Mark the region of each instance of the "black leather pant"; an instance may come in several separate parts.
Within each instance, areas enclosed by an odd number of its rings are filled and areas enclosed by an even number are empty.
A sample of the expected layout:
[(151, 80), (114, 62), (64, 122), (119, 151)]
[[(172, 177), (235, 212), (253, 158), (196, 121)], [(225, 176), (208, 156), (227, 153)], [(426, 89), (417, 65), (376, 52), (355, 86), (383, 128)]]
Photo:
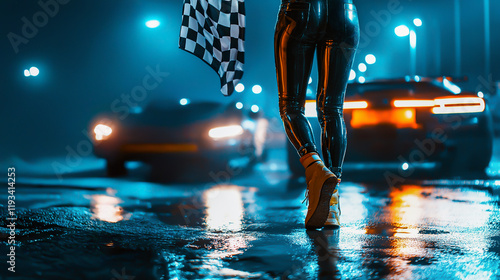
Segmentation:
[(317, 101), (318, 118), (322, 128), (321, 146), (325, 165), (340, 178), (346, 147), (346, 130), (343, 115), (343, 105), (346, 87), (359, 39), (359, 26), (356, 9), (351, 0), (282, 0), (275, 32), (275, 57), (279, 94), (280, 115), (283, 121), (288, 138), (301, 156), (311, 152), (317, 152), (311, 127), (304, 113), (306, 93), (315, 51), (317, 51), (318, 76)]

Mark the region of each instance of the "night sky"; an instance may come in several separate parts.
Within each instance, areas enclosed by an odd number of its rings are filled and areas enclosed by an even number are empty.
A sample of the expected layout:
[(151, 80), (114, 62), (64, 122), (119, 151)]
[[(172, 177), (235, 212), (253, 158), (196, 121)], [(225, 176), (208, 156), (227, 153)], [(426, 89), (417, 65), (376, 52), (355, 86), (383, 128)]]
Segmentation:
[[(150, 91), (141, 105), (156, 99), (171, 99), (176, 102), (183, 97), (194, 99), (210, 99), (226, 102), (245, 97), (253, 84), (261, 84), (269, 105), (266, 114), (275, 118), (278, 114), (273, 45), (274, 26), (280, 0), (267, 1), (247, 0), (247, 34), (245, 75), (242, 81), (248, 90), (228, 98), (220, 94), (218, 76), (202, 61), (178, 49), (177, 45), (180, 26), (182, 4), (180, 0), (147, 1), (111, 0), (101, 1), (63, 0), (59, 2), (43, 0), (33, 1), (3, 0), (0, 4), (1, 95), (0, 112), (1, 124), (0, 161), (15, 155), (29, 160), (40, 156), (65, 155), (67, 146), (74, 146), (86, 136), (82, 133), (96, 114), (110, 110), (111, 103), (142, 83), (143, 78), (148, 72), (147, 67), (160, 69), (164, 77), (157, 88)], [(362, 37), (355, 64), (363, 62), (365, 55), (372, 53), (377, 56), (377, 63), (368, 68), (367, 78), (402, 77), (409, 72), (409, 50), (408, 37), (397, 38), (393, 29), (400, 24), (410, 24), (415, 17), (422, 18), (423, 26), (417, 29), (417, 73), (424, 76), (455, 75), (466, 75), (470, 78), (464, 89), (473, 90), (481, 87), (481, 80), (488, 80), (485, 70), (483, 1), (461, 1), (461, 73), (456, 72), (455, 55), (454, 0), (414, 1), (406, 0), (396, 1), (360, 0), (355, 2), (358, 8)], [(496, 81), (500, 80), (500, 19), (500, 1), (491, 0), (491, 73)], [(12, 33), (23, 36), (24, 17), (32, 24), (34, 14), (46, 13), (39, 3), (57, 3), (58, 10), (49, 15), (45, 24), (41, 24), (28, 40), (16, 47), (11, 44)], [(25, 78), (23, 70), (35, 65), (41, 70), (38, 77)], [(387, 19), (380, 15), (387, 15), (387, 7), (390, 2), (398, 6), (398, 12)], [(157, 19), (162, 22), (158, 29), (148, 29), (144, 23), (150, 19)]]

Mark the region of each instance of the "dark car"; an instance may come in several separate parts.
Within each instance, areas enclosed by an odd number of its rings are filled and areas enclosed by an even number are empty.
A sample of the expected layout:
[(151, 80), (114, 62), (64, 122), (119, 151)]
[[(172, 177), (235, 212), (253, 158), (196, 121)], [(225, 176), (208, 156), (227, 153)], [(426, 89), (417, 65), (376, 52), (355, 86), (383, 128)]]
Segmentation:
[(170, 172), (178, 172), (180, 168), (189, 167), (196, 172), (201, 170), (210, 171), (224, 170), (238, 164), (248, 164), (262, 159), (265, 154), (264, 140), (268, 122), (262, 117), (255, 105), (250, 109), (243, 106), (242, 102), (226, 104), (214, 102), (191, 102), (184, 99), (180, 101), (152, 102), (144, 108), (133, 108), (132, 113), (126, 116), (119, 117), (115, 115), (98, 117), (91, 125), (94, 132), (94, 154), (98, 157), (106, 159), (108, 175), (114, 176), (126, 174), (125, 161), (141, 161), (161, 168)]
[[(417, 77), (410, 79), (381, 80), (363, 83), (353, 83), (348, 85), (344, 107), (344, 116), (348, 132), (348, 145), (345, 161), (344, 170), (374, 168), (391, 169), (398, 168), (401, 174), (408, 170), (427, 169), (440, 171), (439, 174), (449, 174), (454, 172), (473, 171), (483, 172), (489, 164), (492, 155), (493, 137), (492, 117), (484, 100), (476, 94), (463, 92), (459, 87), (446, 78), (435, 79)], [(314, 100), (308, 100), (306, 106), (306, 114), (313, 127), (316, 139), (320, 139), (321, 130), (316, 119), (316, 105)], [(303, 167), (299, 164), (295, 149), (288, 143), (289, 167), (295, 174), (303, 174)]]

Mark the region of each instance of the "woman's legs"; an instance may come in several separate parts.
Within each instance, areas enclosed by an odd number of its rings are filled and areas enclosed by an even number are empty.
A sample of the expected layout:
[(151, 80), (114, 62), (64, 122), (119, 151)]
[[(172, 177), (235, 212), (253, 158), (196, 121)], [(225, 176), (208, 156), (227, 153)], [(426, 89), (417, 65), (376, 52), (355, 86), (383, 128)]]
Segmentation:
[(309, 122), (304, 114), (304, 107), (306, 99), (306, 94), (308, 82), (314, 58), (315, 45), (308, 45), (303, 43), (296, 39), (291, 38), (284, 31), (281, 35), (278, 31), (275, 42), (275, 52), (279, 94), (279, 103), (280, 115), (283, 121), (288, 138), (301, 156), (311, 152), (317, 151), (314, 141), (313, 133)]
[(346, 88), (355, 53), (355, 49), (341, 46), (328, 41), (318, 45), (317, 52), (319, 78), (317, 96), (317, 106), (318, 118), (322, 128), (321, 147), (325, 165), (340, 179), (347, 144), (346, 133), (346, 129), (343, 117), (343, 105)]
[(323, 163), (317, 152), (311, 127), (304, 113), (307, 87), (313, 61), (316, 44), (306, 42), (302, 33), (303, 28), (297, 29), (297, 25), (303, 27), (307, 24), (307, 20), (299, 22), (307, 18), (308, 11), (299, 7), (289, 7), (295, 19), (281, 12), (277, 25), (275, 36), (275, 57), (278, 82), (280, 114), (288, 137), (300, 155), (300, 160), (305, 169), (309, 204), (305, 222), (306, 228), (313, 229), (323, 227), (329, 215), (329, 206), (332, 195), (338, 182), (334, 175)]

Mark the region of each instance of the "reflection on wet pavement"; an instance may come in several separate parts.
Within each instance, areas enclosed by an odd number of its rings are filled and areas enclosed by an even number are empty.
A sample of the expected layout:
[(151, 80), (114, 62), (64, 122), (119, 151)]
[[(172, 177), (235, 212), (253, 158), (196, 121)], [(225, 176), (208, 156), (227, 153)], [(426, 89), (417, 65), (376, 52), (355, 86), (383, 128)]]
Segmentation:
[[(303, 180), (289, 178), (283, 170), (273, 168), (231, 180), (231, 184), (194, 186), (184, 185), (162, 185), (139, 182), (105, 181), (112, 187), (92, 189), (76, 192), (67, 187), (41, 190), (34, 187), (20, 189), (20, 205), (32, 210), (19, 210), (18, 238), (20, 275), (27, 279), (119, 279), (128, 276), (138, 279), (464, 279), (496, 279), (500, 273), (500, 210), (499, 197), (484, 189), (440, 182), (389, 188), (384, 185), (341, 183), (342, 228), (336, 230), (306, 231), (303, 224), (306, 206), (300, 203), (305, 191)], [(4, 239), (8, 233), (4, 219), (1, 234)], [(47, 204), (55, 197), (59, 198), (56, 205)], [(483, 185), (499, 183), (489, 180)], [(24, 192), (27, 198), (22, 202)]]
[(91, 209), (94, 218), (104, 221), (114, 223), (118, 222), (124, 219), (123, 214), (123, 210), (118, 204), (122, 202), (120, 199), (112, 196), (104, 195), (91, 195)]
[(205, 222), (208, 230), (223, 231), (237, 231), (241, 230), (244, 211), (241, 190), (236, 186), (217, 186), (219, 187), (211, 188), (203, 193), (203, 197), (206, 207), (206, 215)]

